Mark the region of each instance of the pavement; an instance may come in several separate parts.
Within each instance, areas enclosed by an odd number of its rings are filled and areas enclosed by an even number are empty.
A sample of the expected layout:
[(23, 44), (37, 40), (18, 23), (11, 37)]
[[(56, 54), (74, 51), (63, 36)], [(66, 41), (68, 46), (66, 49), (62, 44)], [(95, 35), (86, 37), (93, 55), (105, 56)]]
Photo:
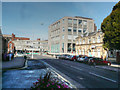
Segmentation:
[(2, 64), (2, 70), (10, 69), (14, 69), (23, 67), (25, 64), (25, 59), (22, 57), (15, 57), (13, 60), (9, 61), (3, 61)]
[[(14, 69), (4, 71), (3, 74), (2, 81), (3, 81), (2, 85), (3, 89), (13, 88), (17, 88), (15, 89), (20, 88), (27, 89), (31, 87), (32, 85), (33, 87), (33, 83), (35, 83), (40, 76), (41, 74), (42, 76), (42, 77), (47, 73), (45, 72), (49, 72), (50, 71), (52, 75), (50, 76), (53, 78), (61, 82), (63, 82), (69, 86), (70, 87), (72, 87), (69, 83), (65, 82), (63, 78), (55, 72), (50, 69), (50, 67), (46, 67), (46, 65), (40, 60), (32, 59), (28, 59), (27, 61), (26, 59), (27, 65), (25, 66), (28, 66), (21, 69), (18, 69), (12, 70)], [(11, 67), (9, 65), (9, 68), (11, 68), (15, 67), (18, 68), (18, 67), (14, 66), (14, 64), (12, 64), (13, 66)], [(13, 60), (19, 63), (19, 65), (20, 67), (20, 62), (16, 61), (18, 60), (16, 59)], [(23, 61), (21, 57), (19, 57), (21, 59), (18, 59)], [(8, 61), (9, 63), (10, 64), (10, 61)], [(21, 65), (23, 65), (22, 62)], [(11, 62), (12, 63), (12, 60)]]

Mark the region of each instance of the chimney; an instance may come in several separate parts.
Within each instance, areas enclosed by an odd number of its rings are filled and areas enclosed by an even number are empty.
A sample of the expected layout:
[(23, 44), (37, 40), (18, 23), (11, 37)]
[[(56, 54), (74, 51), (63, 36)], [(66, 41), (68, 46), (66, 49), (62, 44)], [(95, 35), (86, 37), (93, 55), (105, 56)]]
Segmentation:
[(15, 38), (15, 34), (12, 33), (12, 42)]
[(40, 38), (36, 39), (40, 41)]
[(97, 27), (95, 23), (94, 25), (94, 31), (96, 32), (97, 31)]

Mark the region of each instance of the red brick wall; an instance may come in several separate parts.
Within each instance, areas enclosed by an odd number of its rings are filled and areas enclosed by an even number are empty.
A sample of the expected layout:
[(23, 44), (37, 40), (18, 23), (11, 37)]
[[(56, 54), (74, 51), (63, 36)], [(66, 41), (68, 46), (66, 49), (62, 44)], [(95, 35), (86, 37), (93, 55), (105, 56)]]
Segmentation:
[(20, 40), (30, 40), (30, 38), (19, 37), (15, 37), (15, 40), (19, 39)]

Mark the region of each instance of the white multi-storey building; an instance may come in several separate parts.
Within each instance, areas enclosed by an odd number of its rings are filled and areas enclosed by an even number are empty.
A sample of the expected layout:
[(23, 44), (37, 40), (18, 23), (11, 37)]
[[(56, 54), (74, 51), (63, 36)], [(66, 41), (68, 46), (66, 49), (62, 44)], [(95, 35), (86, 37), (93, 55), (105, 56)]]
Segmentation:
[(94, 26), (95, 28), (94, 20), (90, 18), (81, 17), (75, 16), (77, 17), (64, 17), (61, 19), (57, 21), (49, 26), (48, 42), (48, 44), (50, 53), (75, 53), (75, 38), (84, 33), (89, 32), (94, 32), (95, 30)]

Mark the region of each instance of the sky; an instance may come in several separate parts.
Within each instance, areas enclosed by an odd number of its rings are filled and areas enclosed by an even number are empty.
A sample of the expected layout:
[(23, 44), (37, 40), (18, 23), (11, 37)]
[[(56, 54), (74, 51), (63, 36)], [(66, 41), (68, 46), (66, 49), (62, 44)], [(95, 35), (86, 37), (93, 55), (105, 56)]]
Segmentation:
[(13, 32), (16, 36), (21, 37), (28, 37), (35, 40), (35, 39), (40, 38), (43, 40), (48, 39), (48, 26), (53, 23), (62, 18), (65, 16), (72, 16), (72, 17), (76, 16), (80, 16), (84, 17), (93, 18), (94, 21), (97, 27), (97, 29), (100, 29), (100, 26), (102, 22), (111, 12), (113, 7), (117, 2), (2, 2), (2, 33), (5, 34), (10, 34), (10, 36)]

